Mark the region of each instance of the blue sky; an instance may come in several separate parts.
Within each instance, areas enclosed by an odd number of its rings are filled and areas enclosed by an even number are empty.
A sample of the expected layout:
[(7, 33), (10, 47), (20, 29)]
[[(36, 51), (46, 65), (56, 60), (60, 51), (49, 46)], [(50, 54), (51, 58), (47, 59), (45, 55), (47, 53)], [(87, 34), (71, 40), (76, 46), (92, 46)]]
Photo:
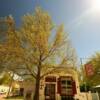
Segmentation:
[(47, 10), (52, 17), (53, 21), (58, 25), (62, 23), (63, 23), (65, 27), (65, 31), (69, 33), (71, 41), (77, 52), (77, 54), (79, 58), (82, 57), (82, 58), (91, 56), (93, 54), (97, 51), (100, 51), (100, 11), (95, 11), (90, 9), (91, 7), (91, 2), (94, 0), (0, 0), (0, 17), (2, 17), (6, 16), (10, 14), (15, 18), (17, 25), (19, 25), (21, 21), (22, 16), (27, 13), (31, 13), (34, 11), (34, 7), (35, 9), (37, 3), (35, 2), (39, 2), (39, 5), (45, 10)]

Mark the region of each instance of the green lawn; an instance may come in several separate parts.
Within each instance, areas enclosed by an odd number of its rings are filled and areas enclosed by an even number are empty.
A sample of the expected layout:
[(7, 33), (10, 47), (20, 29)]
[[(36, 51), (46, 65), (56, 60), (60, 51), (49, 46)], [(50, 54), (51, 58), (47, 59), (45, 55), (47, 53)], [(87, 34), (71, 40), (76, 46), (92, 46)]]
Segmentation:
[(10, 98), (5, 98), (5, 100), (23, 100), (23, 97), (8, 97)]

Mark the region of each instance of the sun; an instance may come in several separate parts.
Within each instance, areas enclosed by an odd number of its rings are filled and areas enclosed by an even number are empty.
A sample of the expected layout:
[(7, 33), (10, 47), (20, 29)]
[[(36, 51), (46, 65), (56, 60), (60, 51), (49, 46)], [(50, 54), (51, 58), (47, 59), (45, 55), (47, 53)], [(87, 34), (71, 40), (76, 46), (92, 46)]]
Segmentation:
[(91, 0), (92, 4), (91, 3), (91, 8), (95, 11), (100, 11), (100, 0)]

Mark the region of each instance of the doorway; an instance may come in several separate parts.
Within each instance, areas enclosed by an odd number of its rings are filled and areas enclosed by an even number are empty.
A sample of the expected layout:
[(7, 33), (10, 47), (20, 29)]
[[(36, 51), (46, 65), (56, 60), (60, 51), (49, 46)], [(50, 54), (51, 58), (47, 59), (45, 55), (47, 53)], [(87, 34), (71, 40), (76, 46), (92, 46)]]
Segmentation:
[(46, 84), (45, 89), (45, 100), (56, 100), (55, 85), (56, 84)]

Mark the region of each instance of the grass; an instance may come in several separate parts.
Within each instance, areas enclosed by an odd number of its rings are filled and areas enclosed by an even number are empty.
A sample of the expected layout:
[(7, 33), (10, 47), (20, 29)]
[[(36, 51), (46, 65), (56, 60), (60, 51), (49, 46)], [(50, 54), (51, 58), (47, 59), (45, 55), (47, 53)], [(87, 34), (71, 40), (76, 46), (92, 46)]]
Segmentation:
[(21, 96), (14, 96), (10, 97), (4, 99), (6, 100), (23, 100), (23, 97)]

